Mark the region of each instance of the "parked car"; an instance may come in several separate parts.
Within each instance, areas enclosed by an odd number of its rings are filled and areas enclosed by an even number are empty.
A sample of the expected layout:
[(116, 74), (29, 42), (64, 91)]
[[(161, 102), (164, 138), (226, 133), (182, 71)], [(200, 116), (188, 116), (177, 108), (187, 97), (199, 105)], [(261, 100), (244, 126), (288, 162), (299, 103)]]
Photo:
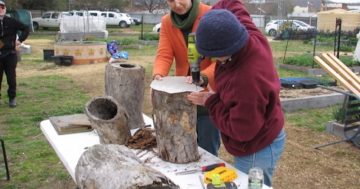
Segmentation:
[(40, 28), (41, 27), (45, 29), (50, 28), (55, 28), (60, 26), (60, 21), (62, 17), (70, 14), (67, 12), (63, 12), (51, 11), (47, 11), (49, 12), (45, 12), (41, 17), (37, 17), (32, 19), (33, 27), (36, 30)]
[(133, 17), (131, 17), (133, 22), (131, 23), (135, 25), (140, 25), (141, 23), (141, 19)]
[(127, 14), (123, 13), (119, 13), (110, 11), (105, 11), (101, 13), (101, 16), (105, 17), (106, 25), (117, 25), (123, 28), (129, 27), (132, 23), (132, 21), (131, 17)]
[(265, 29), (265, 33), (271, 36), (276, 36), (278, 32), (282, 25), (286, 23), (290, 23), (291, 28), (295, 30), (297, 30), (306, 31), (311, 29), (315, 29), (315, 27), (311, 26), (308, 24), (302, 21), (296, 20), (271, 20), (271, 21), (267, 23)]
[(152, 30), (154, 32), (160, 32), (161, 24), (162, 23), (159, 23), (155, 25)]

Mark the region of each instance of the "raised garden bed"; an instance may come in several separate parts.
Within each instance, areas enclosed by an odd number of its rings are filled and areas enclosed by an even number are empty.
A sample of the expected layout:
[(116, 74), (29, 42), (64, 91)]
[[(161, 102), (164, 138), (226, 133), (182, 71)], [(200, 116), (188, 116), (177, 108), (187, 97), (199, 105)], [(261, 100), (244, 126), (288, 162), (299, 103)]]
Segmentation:
[(314, 89), (282, 89), (280, 93), (281, 102), (283, 110), (286, 112), (293, 112), (298, 110), (307, 109), (318, 108), (322, 108), (334, 105), (343, 103), (344, 99), (344, 95), (335, 92), (320, 88), (316, 88)]

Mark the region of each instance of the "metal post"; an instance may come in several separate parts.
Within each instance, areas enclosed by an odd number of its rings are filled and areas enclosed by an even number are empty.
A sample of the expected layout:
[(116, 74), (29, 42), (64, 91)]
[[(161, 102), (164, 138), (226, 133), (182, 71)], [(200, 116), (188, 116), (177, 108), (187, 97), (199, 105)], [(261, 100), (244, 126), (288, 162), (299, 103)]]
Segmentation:
[(9, 171), (7, 159), (5, 147), (3, 139), (0, 139), (1, 144), (3, 153), (4, 161), (6, 172), (7, 181), (8, 180), (10, 180), (10, 176)]
[(334, 39), (334, 54), (338, 59), (339, 57), (340, 46), (341, 30), (342, 20), (340, 18), (336, 18), (335, 36)]
[(140, 39), (143, 40), (143, 17), (144, 17), (142, 13), (141, 18), (141, 34)]
[[(313, 51), (313, 57), (315, 57), (316, 49), (317, 40), (317, 36), (318, 32), (316, 30), (315, 32), (314, 40)], [(315, 62), (313, 58), (312, 67), (313, 68), (314, 68)]]

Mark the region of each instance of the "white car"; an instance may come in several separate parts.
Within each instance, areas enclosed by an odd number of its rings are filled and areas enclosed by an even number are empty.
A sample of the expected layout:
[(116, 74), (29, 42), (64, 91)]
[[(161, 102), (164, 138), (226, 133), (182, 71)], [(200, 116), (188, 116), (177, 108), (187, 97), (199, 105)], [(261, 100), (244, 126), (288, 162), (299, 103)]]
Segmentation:
[(308, 24), (304, 22), (297, 20), (271, 20), (271, 21), (267, 23), (265, 29), (265, 33), (271, 36), (276, 36), (277, 34), (277, 33), (282, 25), (287, 22), (290, 22), (291, 24), (292, 29), (297, 30), (306, 31), (311, 29), (315, 29), (315, 27), (311, 26)]
[(43, 14), (42, 17), (37, 17), (32, 19), (33, 23), (33, 28), (36, 30), (40, 28), (41, 27), (45, 29), (50, 28), (55, 28), (60, 26), (60, 21), (62, 17), (69, 14), (68, 12), (64, 12), (48, 11)]
[(162, 23), (159, 23), (155, 25), (152, 30), (154, 32), (160, 32), (161, 24)]
[(101, 16), (105, 17), (106, 23), (106, 25), (117, 25), (123, 28), (129, 27), (132, 23), (132, 19), (131, 18), (128, 14), (115, 12), (109, 11), (105, 11), (101, 13)]

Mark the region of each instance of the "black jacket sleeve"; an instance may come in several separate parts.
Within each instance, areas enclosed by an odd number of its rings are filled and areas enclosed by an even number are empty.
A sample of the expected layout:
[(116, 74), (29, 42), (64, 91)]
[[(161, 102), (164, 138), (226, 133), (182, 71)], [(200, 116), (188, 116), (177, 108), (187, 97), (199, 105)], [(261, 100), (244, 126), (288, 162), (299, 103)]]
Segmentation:
[(21, 22), (14, 19), (15, 21), (14, 23), (16, 24), (16, 28), (21, 31), (21, 35), (20, 33), (18, 41), (19, 40), (21, 42), (25, 41), (27, 38), (29, 34), (30, 30), (30, 28), (26, 25), (22, 23)]

